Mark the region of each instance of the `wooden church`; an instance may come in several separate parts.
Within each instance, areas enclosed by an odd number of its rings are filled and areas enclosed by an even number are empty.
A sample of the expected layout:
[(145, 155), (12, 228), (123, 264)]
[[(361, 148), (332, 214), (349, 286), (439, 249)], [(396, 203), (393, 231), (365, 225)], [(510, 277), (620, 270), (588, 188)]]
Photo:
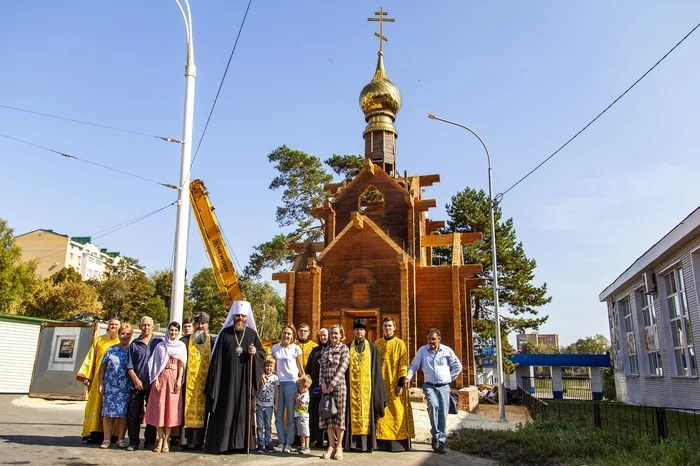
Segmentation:
[[(370, 342), (382, 337), (381, 324), (384, 317), (393, 317), (397, 324), (397, 333), (408, 345), (410, 359), (425, 342), (427, 329), (440, 328), (443, 343), (455, 351), (464, 366), (462, 376), (456, 380), (456, 387), (475, 385), (473, 346), (471, 290), (484, 284), (484, 279), (475, 277), (483, 271), (481, 264), (465, 264), (461, 247), (482, 240), (482, 233), (435, 234), (446, 222), (428, 219), (428, 210), (436, 206), (436, 200), (423, 198), (423, 190), (440, 181), (439, 175), (397, 175), (395, 168), (397, 131), (393, 123), (403, 101), (399, 88), (389, 80), (384, 67), (380, 28), (380, 47), (375, 75), (361, 91), (359, 100), (367, 124), (363, 134), (365, 142), (365, 167), (352, 181), (325, 186), (331, 196), (324, 205), (312, 210), (312, 215), (321, 220), (325, 230), (325, 241), (293, 244), (297, 259), (291, 271), (273, 274), (273, 279), (286, 285), (286, 322), (309, 323), (314, 336), (318, 329), (339, 323), (345, 328), (347, 342), (352, 338), (352, 321), (360, 316), (367, 320)], [(452, 247), (452, 263), (432, 265), (432, 247)]]

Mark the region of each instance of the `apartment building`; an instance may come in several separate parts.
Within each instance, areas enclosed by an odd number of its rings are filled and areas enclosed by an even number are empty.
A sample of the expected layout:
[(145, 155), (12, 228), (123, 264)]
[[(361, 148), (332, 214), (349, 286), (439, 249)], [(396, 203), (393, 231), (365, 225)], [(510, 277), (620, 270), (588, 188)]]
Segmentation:
[(550, 346), (559, 347), (559, 336), (556, 334), (543, 334), (534, 332), (528, 334), (524, 333), (516, 335), (516, 345), (517, 351), (521, 351), (524, 345), (527, 343), (534, 345), (543, 345)]
[(120, 252), (113, 252), (102, 249), (91, 243), (91, 237), (71, 237), (45, 229), (38, 229), (15, 237), (15, 242), (22, 250), (22, 261), (27, 262), (38, 259), (37, 274), (44, 279), (69, 266), (82, 275), (83, 280), (102, 278), (107, 264), (110, 259), (118, 259)]

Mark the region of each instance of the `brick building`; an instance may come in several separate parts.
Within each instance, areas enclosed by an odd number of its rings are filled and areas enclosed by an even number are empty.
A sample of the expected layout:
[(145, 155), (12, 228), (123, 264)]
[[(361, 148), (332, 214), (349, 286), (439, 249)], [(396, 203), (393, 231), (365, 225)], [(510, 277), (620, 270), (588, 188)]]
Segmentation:
[[(484, 280), (476, 276), (482, 272), (481, 264), (465, 264), (461, 247), (483, 239), (481, 233), (434, 234), (446, 223), (428, 219), (428, 210), (436, 205), (436, 200), (423, 198), (423, 190), (440, 181), (439, 175), (397, 175), (396, 170), (396, 139), (398, 135), (394, 122), (402, 103), (400, 89), (388, 79), (380, 50), (374, 76), (360, 93), (360, 104), (367, 124), (363, 134), (365, 142), (365, 168), (348, 183), (332, 184), (325, 187), (333, 195), (311, 213), (324, 224), (324, 242), (293, 244), (297, 259), (291, 271), (272, 274), (274, 279), (286, 285), (286, 321), (311, 324), (312, 332), (339, 322), (350, 340), (353, 318), (364, 317), (368, 323), (368, 337), (372, 342), (381, 336), (381, 320), (389, 315), (395, 319), (399, 336), (407, 342), (411, 358), (425, 342), (426, 331), (433, 326), (442, 331), (442, 342), (455, 350), (464, 364), (463, 376), (456, 381), (457, 387), (475, 384), (472, 327), (471, 290), (483, 284)], [(452, 263), (434, 266), (431, 259), (433, 247), (448, 247), (452, 249)]]

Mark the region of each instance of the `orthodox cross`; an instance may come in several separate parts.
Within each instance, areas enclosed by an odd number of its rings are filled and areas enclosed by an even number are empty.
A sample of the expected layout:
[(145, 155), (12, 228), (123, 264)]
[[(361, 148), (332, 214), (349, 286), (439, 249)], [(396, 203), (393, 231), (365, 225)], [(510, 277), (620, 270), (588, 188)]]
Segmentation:
[(374, 35), (379, 38), (379, 53), (382, 54), (382, 45), (383, 47), (382, 41), (389, 41), (383, 34), (383, 22), (395, 22), (394, 18), (385, 17), (389, 12), (385, 12), (380, 6), (380, 11), (373, 13), (379, 17), (373, 17), (366, 19), (369, 21), (379, 22), (379, 33), (375, 32)]

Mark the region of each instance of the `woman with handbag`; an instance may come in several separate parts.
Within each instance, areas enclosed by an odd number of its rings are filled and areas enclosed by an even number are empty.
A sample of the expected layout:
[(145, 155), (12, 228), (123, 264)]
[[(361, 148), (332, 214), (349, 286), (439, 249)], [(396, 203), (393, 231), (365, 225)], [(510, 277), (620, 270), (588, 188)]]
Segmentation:
[(347, 396), (347, 388), (345, 378), (345, 373), (349, 365), (349, 349), (343, 342), (345, 337), (343, 328), (339, 325), (334, 325), (329, 328), (329, 345), (323, 349), (320, 361), (320, 381), (322, 396), (319, 410), (320, 414), (319, 428), (326, 428), (329, 442), (328, 450), (320, 458), (325, 459), (331, 459), (342, 460), (343, 456), (342, 444), (345, 427), (345, 408)]

